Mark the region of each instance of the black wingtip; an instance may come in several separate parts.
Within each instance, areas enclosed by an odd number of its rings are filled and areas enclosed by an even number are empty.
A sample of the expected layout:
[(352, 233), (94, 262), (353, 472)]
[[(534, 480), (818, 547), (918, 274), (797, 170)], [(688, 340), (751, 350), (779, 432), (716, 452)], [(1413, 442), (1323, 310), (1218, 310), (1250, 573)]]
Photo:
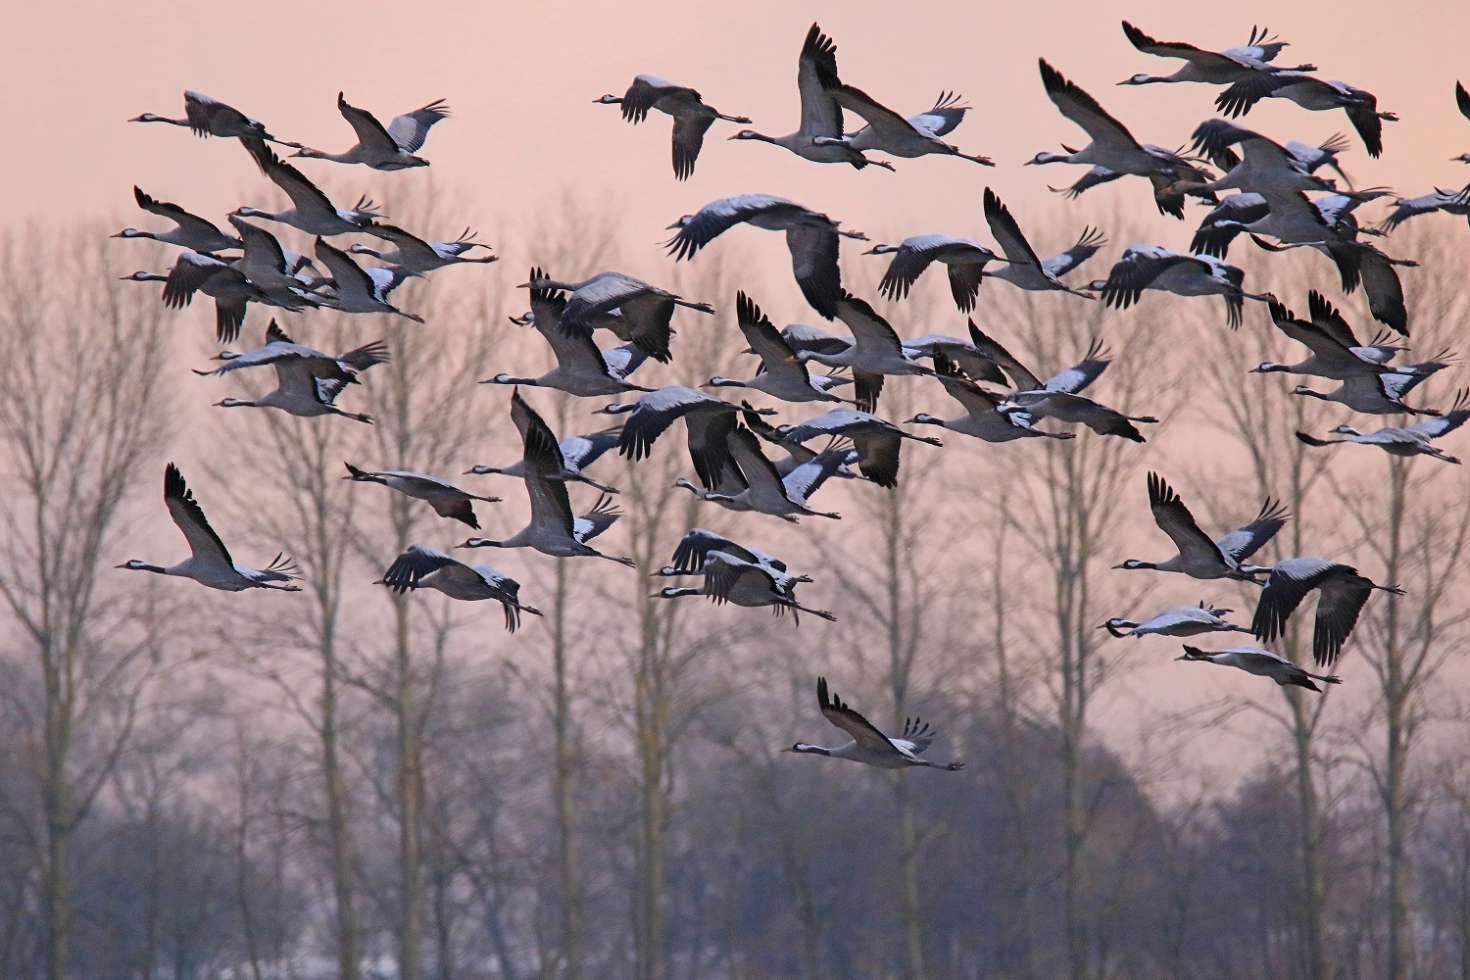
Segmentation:
[(170, 461), (166, 464), (164, 478), (164, 497), (182, 497), (187, 491), (185, 483), (180, 470), (174, 462)]

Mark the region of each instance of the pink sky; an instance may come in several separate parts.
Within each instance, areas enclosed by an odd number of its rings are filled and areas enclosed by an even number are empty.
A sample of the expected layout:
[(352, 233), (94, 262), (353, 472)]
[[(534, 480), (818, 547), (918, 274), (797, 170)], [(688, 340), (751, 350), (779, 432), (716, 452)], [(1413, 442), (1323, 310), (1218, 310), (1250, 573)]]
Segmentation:
[[(517, 254), (512, 233), (573, 187), (586, 199), (607, 198), (621, 208), (627, 272), (666, 281), (669, 263), (653, 245), (670, 221), (714, 198), (758, 190), (790, 197), (887, 241), (926, 231), (988, 237), (978, 203), (983, 186), (994, 186), (1026, 226), (1073, 229), (1120, 211), (1137, 216), (1157, 242), (1183, 250), (1200, 212), (1191, 206), (1189, 223), (1156, 218), (1143, 182), (1126, 179), (1070, 203), (1044, 190), (1080, 177), (1082, 168), (1020, 166), (1036, 152), (1085, 139), (1046, 99), (1035, 66), (1041, 55), (1094, 95), (1143, 141), (1176, 147), (1213, 111), (1214, 86), (1117, 87), (1116, 82), (1136, 72), (1167, 74), (1180, 64), (1137, 53), (1118, 28), (1123, 15), (1155, 37), (1219, 48), (1245, 43), (1252, 23), (1265, 23), (1293, 44), (1281, 55), (1372, 91), (1403, 120), (1386, 126), (1384, 160), (1370, 161), (1343, 113), (1309, 113), (1285, 102), (1262, 102), (1243, 123), (1278, 139), (1316, 142), (1343, 131), (1352, 143), (1342, 162), (1358, 186), (1388, 184), (1410, 195), (1470, 180), (1470, 169), (1447, 158), (1470, 149), (1470, 124), (1456, 112), (1452, 92), (1457, 70), (1470, 83), (1462, 40), (1470, 34), (1470, 4), (1311, 0), (1280, 4), (1188, 6), (1151, 0), (1040, 3), (727, 2), (383, 4), (326, 0), (300, 6), (151, 3), (41, 3), (12, 11), (7, 84), (0, 89), (0, 104), (16, 147), (0, 161), (10, 193), (8, 216), (57, 222), (96, 217), (149, 228), (161, 223), (132, 207), (131, 185), (219, 221), (237, 204), (279, 208), (285, 198), (261, 179), (234, 140), (198, 141), (182, 129), (124, 123), (142, 111), (181, 116), (183, 88), (199, 89), (261, 119), (279, 136), (331, 151), (350, 146), (353, 134), (334, 106), (337, 92), (386, 118), (443, 96), (455, 111), (426, 144), (433, 178), (470, 209), (447, 228), (410, 228), (428, 238), (475, 226), (508, 260), (484, 273), (513, 285), (536, 256)], [(755, 129), (780, 136), (797, 126), (796, 59), (804, 33), (814, 18), (837, 41), (841, 76), (906, 114), (927, 108), (941, 88), (960, 91), (975, 108), (950, 140), (999, 162), (993, 170), (955, 159), (898, 160), (898, 173), (811, 164), (768, 144), (726, 142), (737, 126), (717, 124), (691, 181), (676, 183), (669, 169), (669, 120), (657, 115), (636, 129), (593, 100), (645, 71), (696, 87), (723, 112), (752, 116)], [(425, 172), (388, 174), (307, 161), (301, 169), (348, 192), (388, 193), (427, 179)], [(786, 296), (762, 301), (778, 320), (809, 317), (785, 273)], [(785, 264), (784, 250), (747, 232), (746, 246), (774, 270)], [(1124, 688), (1114, 723), (1126, 729), (1130, 700), (1146, 693)], [(1100, 276), (1125, 241), (1115, 241), (1085, 274)], [(1208, 676), (1217, 689), (1241, 690), (1252, 680)], [(137, 246), (119, 244), (119, 273), (140, 267), (122, 253)], [(1063, 249), (1068, 241), (1035, 240), (1042, 253)], [(158, 517), (165, 555), (178, 545)], [(1366, 665), (1354, 664), (1360, 691), (1369, 687)], [(208, 306), (190, 313), (204, 329)], [(1165, 553), (1155, 536), (1144, 554)]]
[[(14, 217), (120, 216), (143, 225), (128, 196), (132, 183), (208, 216), (221, 217), (256, 177), (237, 145), (224, 141), (199, 142), (182, 130), (122, 123), (143, 110), (178, 116), (186, 86), (212, 94), (265, 121), (280, 136), (327, 149), (344, 149), (353, 139), (333, 104), (337, 91), (386, 117), (444, 96), (456, 115), (435, 130), (426, 150), (435, 178), (465, 192), (477, 206), (464, 220), (496, 242), (495, 219), (524, 220), (568, 185), (622, 202), (630, 234), (654, 234), (676, 216), (714, 198), (751, 190), (781, 193), (885, 238), (924, 231), (981, 232), (978, 192), (989, 183), (1033, 225), (1053, 216), (1078, 224), (1117, 205), (1149, 213), (1141, 182), (1127, 181), (1090, 193), (1080, 208), (1041, 189), (1077, 177), (1080, 167), (1021, 168), (1032, 153), (1081, 136), (1046, 100), (1035, 69), (1041, 55), (1094, 94), (1143, 141), (1177, 146), (1212, 110), (1213, 87), (1195, 85), (1116, 87), (1133, 72), (1169, 73), (1178, 64), (1133, 51), (1118, 26), (1123, 15), (1154, 36), (1221, 48), (1244, 42), (1252, 22), (1265, 23), (1292, 43), (1281, 60), (1315, 62), (1325, 77), (1342, 78), (1376, 93), (1404, 121), (1387, 126), (1385, 159), (1370, 162), (1355, 139), (1344, 163), (1359, 185), (1390, 184), (1412, 195), (1470, 177), (1470, 170), (1446, 158), (1470, 149), (1470, 125), (1455, 110), (1451, 93), (1470, 23), (1470, 5), (1347, 1), (1189, 7), (1147, 0), (1127, 4), (1054, 2), (1044, 4), (704, 2), (458, 4), (428, 13), (417, 5), (326, 1), (268, 17), (217, 4), (63, 2), (27, 5), (7, 56), (12, 77), (0, 97), (12, 134), (28, 136), (3, 162)], [(928, 108), (939, 89), (957, 89), (975, 108), (951, 140), (999, 161), (993, 170), (950, 158), (901, 161), (898, 174), (809, 164), (774, 146), (726, 142), (728, 123), (713, 129), (693, 180), (678, 185), (669, 171), (668, 121), (660, 116), (635, 130), (593, 99), (646, 71), (694, 86), (725, 112), (749, 115), (763, 132), (788, 133), (796, 124), (795, 59), (805, 30), (814, 18), (836, 39), (842, 77), (906, 113)], [(1245, 123), (1281, 139), (1320, 140), (1349, 126), (1342, 113), (1310, 113), (1268, 100)], [(306, 168), (366, 190), (425, 178), (308, 162)], [(1156, 221), (1159, 240), (1181, 248), (1188, 239), (1184, 224)], [(280, 198), (263, 184), (255, 204), (274, 206)]]

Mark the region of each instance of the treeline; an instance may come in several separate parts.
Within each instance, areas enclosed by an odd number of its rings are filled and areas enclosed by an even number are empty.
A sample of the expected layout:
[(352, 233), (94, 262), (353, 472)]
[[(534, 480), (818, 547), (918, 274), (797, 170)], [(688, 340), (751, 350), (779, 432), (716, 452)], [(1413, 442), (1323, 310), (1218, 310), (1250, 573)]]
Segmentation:
[[(1116, 361), (1102, 381), (1111, 404), (1166, 419), (1147, 447), (1089, 436), (992, 447), (948, 433), (944, 449), (906, 449), (898, 489), (835, 480), (822, 500), (845, 519), (799, 526), (711, 509), (672, 484), (688, 463), (666, 447), (635, 467), (608, 457), (594, 474), (623, 489), (614, 538), (638, 571), (520, 553), (495, 555), (545, 615), (509, 637), (494, 611), (387, 593), (371, 583), (406, 544), (456, 545), (464, 532), (404, 497), (341, 480), (343, 461), (451, 475), (514, 457), (505, 392), (474, 381), (541, 364), (545, 354), (505, 318), (524, 308), (518, 267), (414, 294), (424, 328), (317, 313), (301, 338), (324, 350), (385, 336), (393, 358), (351, 393), (376, 426), (202, 407), (236, 383), (186, 374), (212, 354), (199, 316), (167, 314), (88, 227), (53, 238), (18, 232), (0, 244), (1, 437), (8, 476), (0, 587), (8, 617), (0, 673), (0, 976), (63, 978), (919, 977), (1470, 977), (1470, 772), (1463, 764), (1464, 545), (1470, 518), (1464, 471), (1435, 461), (1387, 462), (1371, 452), (1315, 453), (1290, 436), (1343, 422), (1335, 407), (1292, 395), (1282, 376), (1244, 374), (1260, 360), (1292, 361), (1256, 306), (1233, 335), (1213, 303), (1152, 296), (1128, 314), (986, 284), (982, 324), (1044, 371), (1066, 366), (1102, 336)], [(1145, 470), (1164, 471), (1211, 526), (1249, 517), (1269, 493), (1294, 513), (1270, 554), (1348, 558), (1409, 593), (1370, 604), (1340, 667), (1346, 683), (1324, 697), (1173, 659), (1169, 642), (1109, 638), (1103, 620), (1211, 598), (1248, 615), (1252, 593), (1110, 567), (1168, 548), (1147, 517)], [(776, 553), (817, 580), (803, 589), (840, 617), (834, 624), (652, 598), (655, 571), (688, 526), (710, 526)], [(306, 578), (302, 595), (219, 595), (179, 582), (110, 572), (123, 559), (183, 553), (158, 499), (158, 471), (180, 457), (215, 526), (253, 555), (289, 550)], [(920, 714), (942, 730), (933, 752), (967, 761), (964, 773), (887, 773), (781, 751), (831, 737), (811, 690), (819, 672), (880, 725)], [(516, 250), (569, 277), (614, 264), (722, 308), (744, 287), (772, 311), (800, 308), (790, 282), (747, 283), (735, 250), (682, 269), (617, 255), (594, 220), (575, 239), (548, 228)], [(1403, 247), (1435, 273), (1407, 279), (1417, 350), (1455, 345), (1467, 302), (1456, 289), (1455, 227)], [(726, 312), (682, 325), (662, 384), (746, 371)], [(900, 333), (964, 333), (939, 284), (890, 311)], [(927, 379), (890, 379), (879, 413), (896, 420), (954, 409)], [(1297, 307), (1326, 268), (1303, 254), (1250, 273)], [(600, 403), (524, 390), (562, 436), (601, 428)], [(520, 527), (526, 504), (515, 480), (484, 478), (505, 504), (479, 508), (487, 536)], [(1446, 403), (1456, 382), (1434, 380), (1425, 400)], [(845, 274), (859, 292), (875, 272), (855, 263)], [(1281, 652), (1310, 657), (1293, 633)]]

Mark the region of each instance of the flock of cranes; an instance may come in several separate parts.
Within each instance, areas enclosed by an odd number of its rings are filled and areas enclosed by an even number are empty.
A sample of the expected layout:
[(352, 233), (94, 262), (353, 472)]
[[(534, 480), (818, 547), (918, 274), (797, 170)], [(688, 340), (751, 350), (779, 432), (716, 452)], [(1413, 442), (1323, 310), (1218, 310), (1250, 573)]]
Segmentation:
[[(593, 546), (619, 520), (615, 488), (586, 472), (612, 450), (636, 464), (681, 427), (693, 478), (677, 482), (703, 502), (796, 523), (803, 517), (840, 518), (812, 501), (831, 478), (896, 487), (906, 443), (938, 448), (942, 441), (903, 426), (929, 426), (985, 442), (1078, 438), (1073, 427), (1141, 443), (1154, 417), (1129, 414), (1089, 394), (1112, 362), (1099, 339), (1073, 364), (1037, 374), (969, 319), (965, 335), (904, 338), (868, 301), (843, 287), (839, 258), (843, 239), (868, 240), (829, 215), (775, 195), (747, 192), (711, 202), (669, 224), (668, 257), (686, 262), (739, 225), (783, 233), (799, 291), (819, 318), (842, 323), (847, 335), (796, 323), (779, 329), (745, 290), (734, 296), (734, 322), (756, 364), (747, 378), (710, 377), (702, 386), (644, 387), (631, 379), (646, 360), (673, 363), (674, 317), (715, 316), (717, 308), (614, 270), (571, 281), (533, 265), (525, 282), (529, 310), (511, 321), (540, 335), (556, 363), (539, 377), (497, 374), (481, 383), (512, 386), (509, 415), (521, 438), (522, 457), (500, 466), (476, 464), (463, 475), (519, 479), (530, 501), (530, 523), (507, 538), (469, 537), (457, 549), (527, 548), (555, 558), (599, 558), (634, 568), (636, 562)], [(1109, 244), (1101, 230), (1087, 225), (1069, 248), (1042, 259), (1008, 206), (987, 187), (980, 204), (994, 244), (936, 233), (873, 245), (862, 254), (889, 258), (878, 292), (902, 302), (932, 263), (943, 265), (960, 316), (975, 311), (987, 279), (1126, 310), (1152, 291), (1223, 299), (1228, 327), (1241, 328), (1247, 301), (1263, 303), (1273, 327), (1310, 352), (1297, 364), (1263, 363), (1253, 370), (1337, 382), (1335, 390), (1293, 389), (1365, 414), (1423, 416), (1413, 423), (1366, 432), (1344, 422), (1328, 438), (1296, 433), (1305, 445), (1368, 444), (1400, 456), (1460, 462), (1434, 444), (1470, 419), (1470, 388), (1444, 410), (1405, 404), (1405, 396), (1451, 361), (1451, 351), (1396, 366), (1410, 328), (1399, 271), (1417, 265), (1376, 245), (1407, 219), (1434, 211), (1470, 216), (1470, 187), (1399, 199), (1378, 227), (1361, 226), (1356, 210), (1392, 192), (1351, 187), (1339, 160), (1352, 146), (1341, 134), (1318, 143), (1280, 142), (1221, 118), (1202, 121), (1179, 149), (1140, 142), (1088, 92), (1042, 58), (1038, 66), (1044, 94), (1088, 142), (1038, 153), (1025, 164), (1087, 167), (1071, 186), (1051, 189), (1071, 199), (1125, 176), (1145, 179), (1159, 213), (1183, 220), (1191, 198), (1209, 206), (1186, 252), (1151, 243), (1130, 244), (1100, 280), (1065, 281)], [(186, 127), (199, 136), (239, 140), (261, 174), (291, 200), (284, 211), (239, 206), (222, 226), (134, 188), (137, 207), (173, 225), (161, 231), (126, 228), (114, 238), (155, 240), (181, 249), (168, 272), (133, 272), (127, 280), (163, 283), (163, 304), (179, 309), (201, 293), (214, 301), (220, 343), (237, 340), (252, 304), (294, 313), (320, 309), (423, 320), (390, 301), (396, 286), (455, 264), (491, 264), (499, 258), (468, 229), (452, 241), (433, 242), (390, 224), (366, 194), (344, 209), (281, 155), (392, 171), (429, 166), (421, 153), (434, 126), (450, 114), (443, 99), (395, 117), (387, 124), (338, 95), (337, 106), (358, 141), (340, 153), (277, 138), (264, 124), (209, 96), (187, 91), (182, 119), (143, 113), (132, 121)], [(1208, 603), (1102, 624), (1112, 636), (1189, 638), (1236, 631), (1276, 641), (1296, 609), (1315, 592), (1313, 655), (1319, 670), (1332, 668), (1373, 592), (1403, 593), (1342, 563), (1300, 556), (1261, 566), (1250, 561), (1290, 519), (1280, 503), (1267, 499), (1251, 521), (1214, 539), (1161, 475), (1147, 474), (1148, 508), (1175, 551), (1160, 561), (1128, 559), (1115, 567), (1248, 582), (1261, 592), (1249, 627)], [(971, 108), (947, 90), (926, 110), (906, 117), (840, 77), (834, 41), (812, 24), (797, 61), (798, 127), (781, 137), (741, 127), (728, 140), (771, 143), (811, 163), (894, 169), (896, 160), (947, 155), (990, 168), (994, 161), (948, 142)], [(1183, 63), (1170, 75), (1133, 74), (1120, 85), (1193, 82), (1224, 87), (1214, 105), (1233, 120), (1264, 98), (1284, 98), (1309, 111), (1343, 110), (1370, 157), (1383, 152), (1383, 124), (1397, 119), (1363, 88), (1317, 77), (1314, 65), (1277, 66), (1285, 42), (1254, 28), (1246, 45), (1221, 51), (1156, 40), (1124, 21), (1123, 33), (1138, 52)], [(278, 383), (266, 396), (215, 403), (374, 422), (337, 402), (390, 354), (381, 340), (335, 355), (296, 343), (271, 319), (259, 349), (221, 352), (208, 377), (269, 366)], [(655, 592), (832, 620), (834, 613), (799, 602), (796, 589), (813, 579), (753, 546), (696, 527), (654, 576), (686, 581)], [(118, 567), (188, 578), (213, 589), (299, 591), (297, 569), (283, 553), (262, 569), (236, 564), (175, 465), (165, 467), (164, 504), (189, 545), (189, 557), (168, 567), (134, 559)], [(1309, 292), (1305, 320), (1268, 292), (1252, 292), (1226, 254), (1241, 234), (1271, 253), (1308, 247), (1330, 260), (1346, 294), (1362, 287), (1381, 330), (1365, 344), (1320, 291)], [(520, 583), (488, 564), (471, 564), (417, 543), (390, 562), (379, 583), (400, 594), (429, 588), (455, 600), (499, 602), (511, 632), (540, 610), (520, 600)], [(622, 94), (599, 97), (635, 126), (656, 112), (671, 117), (673, 177), (688, 179), (716, 122), (751, 127), (751, 118), (719, 112), (689, 87), (639, 74)], [(935, 730), (916, 718), (888, 737), (817, 679), (818, 708), (850, 741), (831, 748), (798, 742), (790, 750), (886, 767), (962, 768), (924, 760)], [(347, 481), (376, 484), (427, 504), (441, 517), (480, 530), (476, 507), (500, 502), (433, 474), (347, 465)], [(1209, 661), (1312, 690), (1339, 677), (1309, 671), (1259, 646), (1208, 651), (1187, 644), (1180, 661)], [(619, 424), (560, 439), (523, 393), (542, 387), (584, 399), (620, 399), (596, 409)], [(877, 414), (886, 378), (908, 376), (959, 404), (954, 418), (920, 413), (900, 424)], [(710, 393), (737, 387), (794, 407), (811, 403), (821, 413), (783, 422), (773, 409)], [(266, 224), (311, 236), (311, 254), (290, 250)], [(590, 509), (573, 509), (570, 483), (598, 491)], [(351, 235), (383, 242), (340, 247), (328, 240)], [(1456, 84), (1457, 105), (1470, 119), (1470, 94)]]

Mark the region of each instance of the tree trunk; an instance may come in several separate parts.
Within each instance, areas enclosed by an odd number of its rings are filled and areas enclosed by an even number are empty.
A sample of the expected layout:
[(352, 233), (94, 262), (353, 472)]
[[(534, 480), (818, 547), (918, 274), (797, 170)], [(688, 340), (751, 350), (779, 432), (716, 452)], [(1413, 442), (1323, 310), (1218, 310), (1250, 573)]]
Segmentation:
[[(1386, 977), (1390, 980), (1402, 980), (1408, 973), (1408, 951), (1405, 946), (1406, 910), (1405, 823), (1405, 765), (1408, 748), (1405, 712), (1412, 692), (1405, 680), (1401, 658), (1397, 596), (1387, 594), (1384, 626), (1386, 750), (1383, 802), (1387, 821), (1388, 901), (1388, 957)], [(1404, 487), (1408, 467), (1399, 460), (1389, 460), (1390, 504), (1388, 518), (1388, 556), (1384, 574), (1388, 583), (1397, 583), (1400, 569), (1402, 527), (1404, 519)]]
[[(1290, 715), (1296, 770), (1302, 898), (1298, 913), (1308, 980), (1326, 980), (1329, 974), (1326, 960), (1323, 873), (1320, 844), (1322, 835), (1320, 808), (1312, 773), (1313, 762), (1312, 753), (1320, 704), (1316, 702), (1309, 708), (1301, 692), (1282, 688)], [(1301, 514), (1307, 505), (1304, 467), (1306, 459), (1300, 447), (1293, 445), (1290, 469), (1291, 495), (1288, 502), (1292, 513)], [(1302, 663), (1308, 654), (1300, 642), (1301, 627), (1289, 626), (1285, 635), (1283, 652), (1292, 662)], [(1305, 546), (1303, 528), (1299, 519), (1290, 522), (1291, 554), (1301, 555)]]
[(68, 872), (70, 833), (67, 816), (69, 795), (63, 774), (50, 770), (46, 789), (47, 855), (44, 879), (44, 896), (46, 912), (46, 956), (48, 980), (66, 980), (67, 942), (70, 922), (69, 909), (69, 879)]
[[(431, 850), (435, 852), (432, 861), (432, 890), (435, 950), (436, 980), (453, 980), (455, 963), (450, 914), (454, 876), (451, 868), (447, 867), (448, 857), (442, 845), (434, 843), (431, 834)], [(447, 822), (447, 814), (443, 817)]]
[(1298, 816), (1301, 852), (1302, 902), (1300, 910), (1306, 963), (1306, 976), (1311, 980), (1326, 980), (1327, 974), (1322, 933), (1323, 925), (1323, 893), (1320, 848), (1320, 822), (1317, 797), (1313, 780), (1311, 751), (1314, 726), (1308, 717), (1308, 710), (1300, 696), (1288, 696), (1291, 711), (1299, 811)]
[(235, 882), (246, 955), (250, 967), (252, 980), (262, 980), (261, 958), (254, 911), (250, 896), (251, 884), (248, 871), (249, 797), (248, 777), (242, 764), (238, 792), (238, 819), (235, 844)]
[(1457, 906), (1457, 924), (1459, 955), (1459, 963), (1461, 980), (1470, 980), (1470, 839), (1462, 825), (1460, 844), (1458, 878), (1456, 894)]
[(399, 763), (396, 786), (399, 809), (400, 909), (399, 933), (399, 977), (403, 980), (422, 980), (420, 945), (422, 930), (422, 860), (419, 746), (410, 652), (408, 602), (398, 597), (395, 601), (396, 638), (397, 710), (396, 714)]
[(821, 974), (820, 954), (821, 923), (801, 849), (792, 839), (792, 835), (783, 826), (778, 832), (780, 836), (780, 847), (784, 864), (795, 891), (794, 898), (797, 916), (801, 926), (800, 960), (802, 980), (817, 980)]
[[(889, 674), (895, 725), (901, 725), (910, 679), (910, 663), (905, 651), (903, 588), (900, 566), (904, 516), (901, 493), (893, 487), (884, 499), (883, 535), (887, 630), (889, 646)], [(924, 980), (923, 924), (921, 916), (917, 865), (919, 844), (913, 798), (906, 773), (895, 773), (895, 799), (900, 825), (900, 906), (903, 934), (904, 957), (902, 975), (908, 980)]]
[[(1009, 809), (1009, 822), (1015, 837), (1015, 846), (1005, 849), (1004, 867), (1012, 885), (1013, 901), (1004, 904), (1003, 913), (1006, 917), (1003, 934), (1018, 945), (1021, 975), (1028, 978), (1036, 976), (1033, 936), (1032, 835), (1027, 798), (1030, 774), (1022, 771), (1018, 758), (1019, 744), (1017, 737), (1017, 692), (1012, 679), (1007, 626), (1006, 532), (1011, 513), (1009, 501), (1002, 501), (1003, 517), (995, 533), (991, 572), (992, 613), (994, 617), (993, 647), (996, 659), (996, 698), (1001, 721), (1001, 743), (998, 764), (1002, 791)], [(1012, 968), (1013, 951), (1002, 946), (995, 966), (1001, 974), (1008, 974)]]
[(667, 818), (667, 802), (664, 797), (665, 743), (667, 720), (658, 650), (658, 623), (649, 598), (640, 597), (642, 608), (640, 663), (636, 679), (637, 738), (640, 764), (639, 864), (635, 917), (635, 976), (640, 980), (659, 980), (663, 973), (663, 924), (664, 846), (663, 833)]
[(1086, 811), (1083, 799), (1082, 742), (1090, 693), (1086, 640), (1079, 636), (1078, 624), (1085, 611), (1090, 505), (1074, 453), (1063, 454), (1065, 491), (1061, 498), (1070, 517), (1057, 520), (1059, 547), (1055, 565), (1057, 595), (1055, 617), (1059, 646), (1062, 688), (1060, 721), (1064, 856), (1064, 914), (1069, 978), (1083, 980), (1087, 976), (1088, 944), (1082, 892), (1083, 860), (1086, 841)]
[[(23, 576), (0, 576), (0, 605), (10, 616), (13, 649), (34, 656), (45, 698), (34, 732), (27, 713), (24, 741), (42, 743), (35, 768), (26, 768), (41, 810), (34, 845), (40, 865), (38, 958), (51, 980), (66, 978), (71, 924), (73, 835), (130, 738), (138, 695), (168, 647), (159, 640), (162, 616), (132, 588), (123, 602), (102, 594), (101, 557), (114, 549), (114, 522), (141, 460), (150, 458), (164, 435), (163, 406), (156, 384), (166, 348), (156, 305), (96, 273), (105, 263), (86, 228), (61, 233), (30, 231), (0, 241), (0, 334), (14, 355), (0, 364), (0, 389), (7, 393), (0, 414), (0, 448), (7, 460), (8, 492), (1, 507), (0, 568), (25, 570)], [(73, 754), (73, 733), (88, 732), (86, 763), (96, 763), (81, 781)], [(114, 736), (103, 721), (110, 707), (121, 708), (121, 724)], [(137, 628), (143, 633), (147, 659), (139, 646), (116, 641)], [(90, 393), (84, 400), (57, 396), (68, 391)], [(93, 745), (93, 737), (112, 738), (108, 745)], [(54, 316), (57, 308), (77, 314)]]
[(358, 980), (360, 967), (357, 949), (357, 931), (354, 903), (354, 886), (347, 797), (339, 756), (337, 720), (336, 665), (334, 637), (329, 633), (322, 641), (322, 684), (320, 737), (322, 753), (322, 773), (328, 813), (329, 859), (335, 905), (338, 976), (342, 980)]
[(46, 772), (43, 790), (43, 802), (46, 832), (46, 857), (43, 879), (46, 933), (46, 959), (48, 980), (65, 980), (67, 969), (67, 943), (70, 925), (69, 886), (70, 839), (73, 827), (71, 793), (66, 767), (70, 743), (70, 706), (54, 646), (41, 651), (46, 689)]
[(920, 917), (920, 898), (917, 868), (919, 842), (911, 788), (907, 777), (909, 773), (895, 773), (897, 803), (900, 817), (900, 858), (901, 904), (903, 922), (904, 952), (903, 976), (908, 980), (924, 980), (923, 922)]
[(582, 970), (580, 928), (580, 890), (574, 820), (576, 764), (576, 748), (572, 729), (567, 657), (568, 649), (566, 636), (568, 588), (566, 562), (557, 561), (551, 620), (554, 680), (553, 713), (555, 766), (554, 771), (554, 800), (556, 819), (558, 876), (561, 894), (561, 916), (563, 975), (567, 980), (580, 980)]
[(1086, 942), (1085, 929), (1080, 912), (1081, 900), (1080, 892), (1081, 864), (1084, 841), (1078, 753), (1074, 733), (1069, 726), (1062, 734), (1062, 771), (1064, 814), (1064, 909), (1069, 977), (1073, 980), (1083, 980), (1086, 975)]

